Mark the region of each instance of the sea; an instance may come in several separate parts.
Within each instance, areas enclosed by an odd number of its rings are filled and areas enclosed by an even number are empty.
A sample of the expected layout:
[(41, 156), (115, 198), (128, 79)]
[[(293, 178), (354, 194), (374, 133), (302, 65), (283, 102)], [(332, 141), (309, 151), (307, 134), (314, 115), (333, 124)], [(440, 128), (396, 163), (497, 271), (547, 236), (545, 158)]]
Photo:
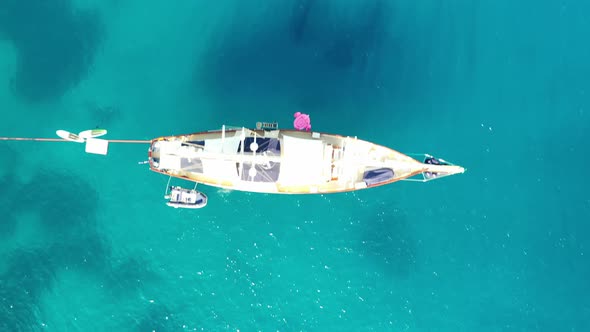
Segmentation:
[[(210, 198), (207, 207), (197, 210), (167, 208), (164, 197), (168, 178), (147, 168), (147, 145), (112, 143), (106, 156), (85, 153), (83, 144), (0, 140), (0, 331), (581, 331), (590, 331), (590, 197), (588, 176), (590, 131), (590, 1), (513, 1), (285, 0), (278, 1), (2, 0), (0, 4), (0, 137), (54, 137), (58, 128), (74, 132), (100, 127), (109, 130), (104, 138), (147, 140), (162, 136), (220, 129), (222, 125), (254, 127), (257, 121), (278, 122), (280, 127), (292, 129), (294, 112), (310, 114), (313, 130), (357, 137), (407, 153), (427, 153), (467, 168), (465, 173), (424, 183), (403, 182), (356, 192), (324, 195), (274, 195), (239, 192), (199, 186)], [(174, 178), (172, 184), (191, 187), (190, 183)]]

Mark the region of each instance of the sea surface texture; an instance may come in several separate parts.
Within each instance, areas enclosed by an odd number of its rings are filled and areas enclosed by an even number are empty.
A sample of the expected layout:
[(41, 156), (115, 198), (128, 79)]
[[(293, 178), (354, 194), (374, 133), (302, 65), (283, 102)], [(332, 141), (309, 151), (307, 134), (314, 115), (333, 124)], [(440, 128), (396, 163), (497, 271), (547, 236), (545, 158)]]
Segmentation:
[[(407, 153), (429, 153), (466, 167), (467, 173), (426, 183), (403, 182), (353, 193), (302, 196), (253, 194), (198, 187), (209, 196), (209, 205), (200, 211), (167, 208), (163, 196), (168, 179), (137, 163), (147, 159), (147, 145), (111, 145), (107, 156), (86, 154), (82, 144), (0, 141), (0, 331), (590, 331), (590, 149), (590, 1), (509, 1), (295, 0), (268, 1), (2, 0), (0, 4), (0, 136), (55, 137), (57, 128), (76, 132), (97, 127), (109, 129), (109, 139), (142, 139), (221, 128), (222, 124), (252, 127), (258, 121), (275, 121), (290, 129), (295, 112), (309, 113), (314, 130), (359, 137)], [(172, 184), (191, 186), (175, 179)]]

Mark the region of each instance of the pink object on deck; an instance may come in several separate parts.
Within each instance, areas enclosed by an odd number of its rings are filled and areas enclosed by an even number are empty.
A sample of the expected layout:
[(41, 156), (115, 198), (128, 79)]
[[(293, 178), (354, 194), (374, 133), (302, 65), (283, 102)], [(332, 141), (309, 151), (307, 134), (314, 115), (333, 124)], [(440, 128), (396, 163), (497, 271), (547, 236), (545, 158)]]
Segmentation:
[(301, 112), (296, 112), (294, 115), (295, 119), (294, 121), (294, 125), (295, 129), (299, 130), (303, 130), (310, 131), (311, 129), (311, 121), (309, 115), (300, 113)]

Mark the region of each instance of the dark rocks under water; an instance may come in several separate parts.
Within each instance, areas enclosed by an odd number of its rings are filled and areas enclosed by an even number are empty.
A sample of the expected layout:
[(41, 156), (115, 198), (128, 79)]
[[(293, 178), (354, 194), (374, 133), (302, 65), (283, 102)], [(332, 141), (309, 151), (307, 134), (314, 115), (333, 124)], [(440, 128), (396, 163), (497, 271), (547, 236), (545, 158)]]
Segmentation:
[(416, 243), (406, 217), (402, 215), (393, 208), (388, 206), (384, 206), (379, 210), (375, 211), (373, 215), (364, 222), (366, 228), (362, 231), (358, 250), (367, 258), (371, 260), (388, 278), (403, 279), (410, 277), (416, 266)]
[(217, 102), (242, 101), (247, 99), (250, 107), (265, 100), (288, 100), (295, 105), (311, 103), (326, 106), (335, 106), (347, 103), (372, 101), (380, 92), (379, 87), (389, 81), (385, 58), (393, 58), (388, 35), (392, 9), (387, 1), (375, 1), (354, 6), (355, 10), (342, 10), (348, 6), (336, 1), (297, 0), (290, 3), (282, 3), (263, 12), (241, 13), (234, 23), (213, 34), (210, 47), (203, 59), (199, 59), (196, 71), (196, 83), (200, 86), (205, 85), (209, 96)]
[(39, 0), (2, 0), (0, 4), (0, 36), (12, 42), (18, 54), (16, 75), (11, 80), (13, 92), (19, 97), (31, 103), (50, 102), (58, 99), (87, 76), (90, 70), (103, 35), (103, 27), (98, 12), (92, 11), (75, 9), (70, 1), (64, 0), (43, 1)]
[[(158, 275), (144, 259), (132, 257), (126, 260), (113, 263), (110, 244), (99, 230), (96, 214), (100, 200), (98, 194), (91, 185), (79, 177), (61, 172), (40, 169), (29, 182), (21, 183), (11, 174), (0, 177), (0, 193), (8, 194), (7, 188), (11, 188), (13, 196), (20, 199), (3, 200), (0, 209), (4, 216), (0, 229), (2, 237), (12, 234), (18, 223), (27, 222), (31, 219), (18, 219), (20, 213), (36, 213), (44, 230), (45, 240), (37, 245), (24, 246), (8, 252), (4, 257), (3, 270), (0, 274), (0, 331), (24, 331), (38, 325), (36, 312), (43, 293), (51, 289), (59, 272), (65, 270), (84, 274), (100, 280), (110, 295), (114, 297), (136, 293), (158, 278)], [(172, 329), (172, 322), (164, 318), (173, 315), (161, 304), (158, 308), (146, 308), (143, 319), (137, 323), (140, 330), (149, 327)]]

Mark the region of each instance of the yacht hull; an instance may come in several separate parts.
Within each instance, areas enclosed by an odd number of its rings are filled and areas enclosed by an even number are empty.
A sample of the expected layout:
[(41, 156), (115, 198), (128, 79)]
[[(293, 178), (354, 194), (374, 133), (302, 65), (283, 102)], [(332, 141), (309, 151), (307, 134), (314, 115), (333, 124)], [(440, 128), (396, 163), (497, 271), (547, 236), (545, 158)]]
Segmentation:
[(202, 184), (225, 189), (274, 194), (321, 194), (345, 192), (380, 186), (411, 178), (425, 173), (432, 174), (450, 175), (464, 172), (463, 167), (447, 164), (439, 165), (428, 164), (389, 148), (356, 138), (332, 134), (278, 129), (270, 130), (222, 127), (222, 129), (191, 134), (160, 137), (152, 140), (149, 149), (149, 164), (152, 171)]

